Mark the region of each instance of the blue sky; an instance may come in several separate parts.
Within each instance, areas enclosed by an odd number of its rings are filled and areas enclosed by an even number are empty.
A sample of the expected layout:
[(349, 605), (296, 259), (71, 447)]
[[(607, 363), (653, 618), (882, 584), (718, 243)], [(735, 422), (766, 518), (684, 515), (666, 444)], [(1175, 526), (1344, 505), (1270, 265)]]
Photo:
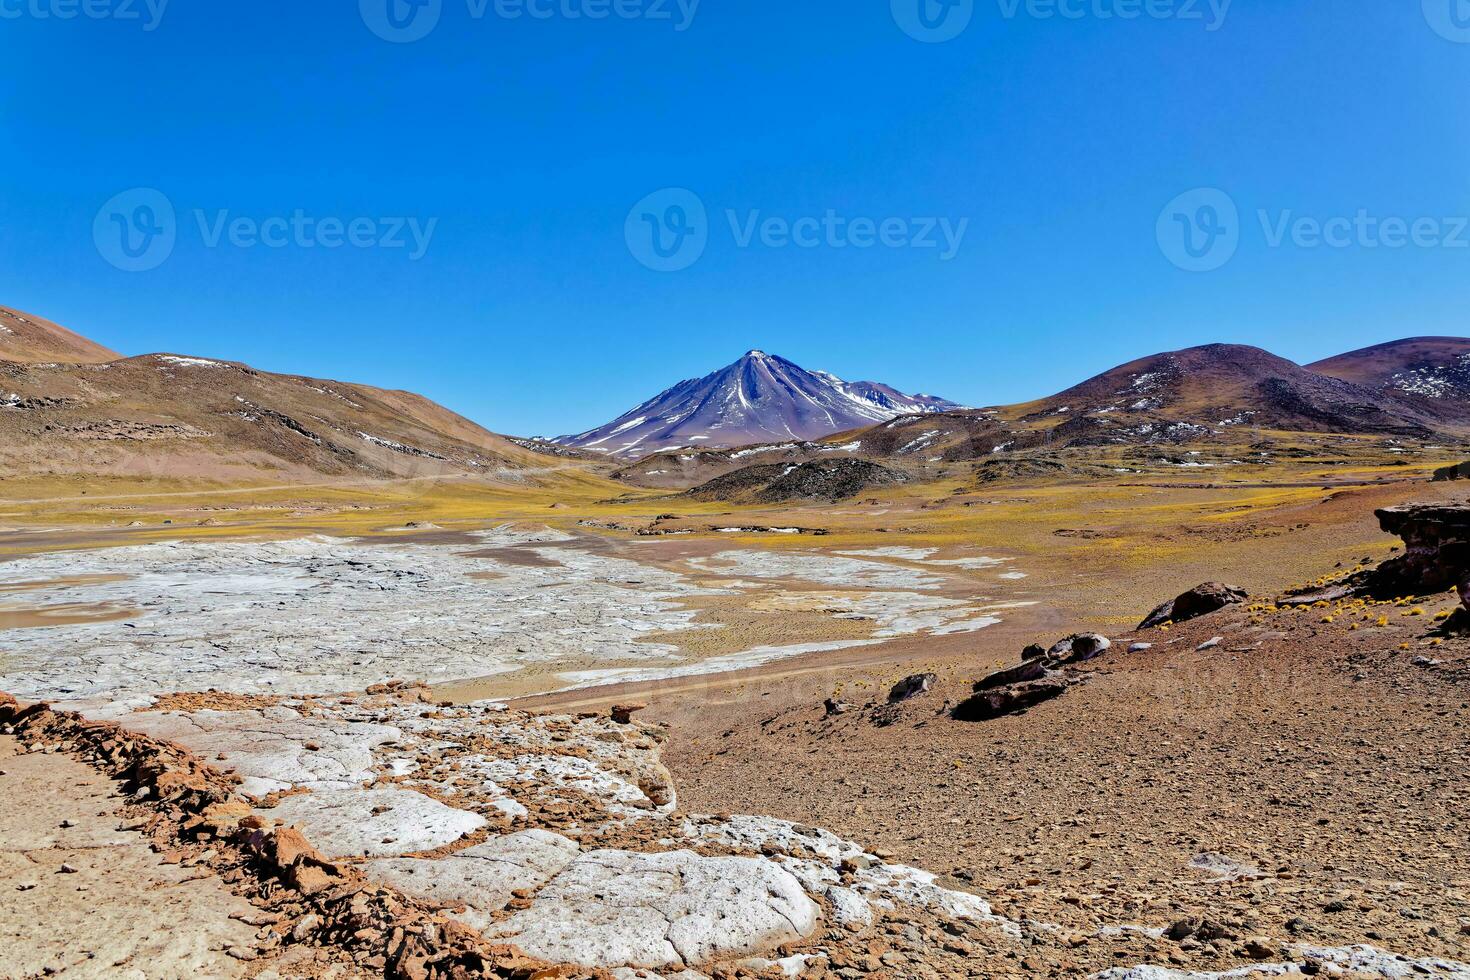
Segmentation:
[[(0, 0), (6, 51), (0, 301), (50, 317), (128, 354), (162, 350), (243, 360), (258, 367), (419, 390), (501, 432), (552, 434), (590, 429), (681, 378), (705, 374), (757, 346), (809, 366), (983, 405), (1040, 397), (1136, 355), (1212, 341), (1250, 342), (1302, 361), (1404, 335), (1465, 333), (1469, 247), (1470, 139), (1464, 108), (1470, 72), (1470, 32), (1432, 0), (1238, 0), (1226, 9), (1182, 0), (1059, 0), (978, 0), (948, 13), (929, 0), (930, 23), (964, 30), (940, 44), (911, 38), (915, 0), (703, 0), (690, 15), (673, 0), (531, 0), (547, 18), (473, 0), (442, 0), (433, 29), (411, 44), (383, 41), (385, 0), (228, 4), (149, 0), (86, 0), (101, 17), (60, 17), (83, 0)], [(137, 187), (158, 190), (175, 213), (173, 251), (147, 272), (120, 269), (107, 202)], [(638, 228), (670, 227), (669, 195), (633, 206), (664, 188), (686, 188), (705, 212), (698, 260), (672, 273), (648, 268)], [(1231, 215), (1202, 211), (1210, 187), (1237, 209), (1233, 229), (1195, 272), (1169, 230), (1204, 235)], [(359, 246), (325, 248), (317, 221), (358, 219)], [(1417, 241), (1389, 248), (1379, 236), (1385, 218), (1418, 223)], [(923, 248), (927, 226), (961, 228), (958, 248)], [(392, 235), (396, 218), (433, 230), (420, 257), (407, 230)], [(1327, 246), (1300, 219), (1338, 222)], [(125, 224), (138, 216), (136, 195), (112, 207)], [(298, 212), (312, 230), (278, 237)], [(257, 224), (284, 248), (255, 243)], [(830, 213), (843, 230), (813, 232)], [(589, 18), (616, 5), (629, 17)]]

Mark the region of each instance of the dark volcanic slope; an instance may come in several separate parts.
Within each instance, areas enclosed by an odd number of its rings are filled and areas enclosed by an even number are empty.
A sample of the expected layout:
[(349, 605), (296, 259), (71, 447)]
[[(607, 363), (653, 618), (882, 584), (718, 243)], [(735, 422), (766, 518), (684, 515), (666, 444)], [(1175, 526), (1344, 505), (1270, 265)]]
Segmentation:
[(1420, 337), (1391, 342), (1351, 352), (1308, 365), (1310, 371), (1353, 383), (1389, 396), (1435, 418), (1463, 423), (1470, 415), (1470, 338), (1440, 337)]
[[(88, 363), (23, 363), (0, 359), (0, 474), (107, 474), (181, 478), (293, 480), (323, 476), (383, 477), (505, 473), (527, 466), (545, 467), (545, 460), (431, 401), (414, 393), (258, 371), (239, 363), (163, 354)], [(64, 331), (58, 336), (75, 338), (77, 352), (95, 354), (103, 349)]]
[(836, 501), (849, 498), (869, 488), (889, 486), (908, 481), (905, 475), (869, 461), (853, 459), (837, 459), (801, 463), (752, 465), (718, 477), (690, 491), (689, 495), (699, 499), (759, 503), (776, 503), (800, 500)]
[(684, 381), (603, 426), (576, 436), (562, 436), (557, 443), (616, 456), (636, 457), (680, 447), (718, 449), (773, 442), (809, 440), (911, 414), (920, 414), (959, 408), (953, 403), (927, 395), (908, 396), (886, 385), (870, 382), (846, 382), (824, 372), (810, 372), (785, 359), (753, 350), (732, 365), (703, 378)]
[(101, 363), (118, 359), (118, 354), (45, 319), (6, 307), (0, 307), (0, 361), (28, 363)]
[(1151, 356), (1120, 366), (1041, 402), (1026, 407), (1025, 420), (1066, 419), (1056, 431), (1071, 441), (1142, 441), (1162, 428), (1203, 435), (1210, 431), (1240, 426), (1298, 431), (1399, 434), (1427, 434), (1429, 420), (1413, 408), (1380, 391), (1313, 372), (1263, 350), (1246, 346), (1216, 344)]

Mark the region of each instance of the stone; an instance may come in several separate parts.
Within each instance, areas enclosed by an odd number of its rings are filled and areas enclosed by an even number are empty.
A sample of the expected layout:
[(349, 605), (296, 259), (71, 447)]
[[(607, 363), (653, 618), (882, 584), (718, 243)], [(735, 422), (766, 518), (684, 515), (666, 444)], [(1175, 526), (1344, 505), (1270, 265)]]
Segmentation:
[(635, 703), (621, 704), (613, 706), (611, 710), (611, 717), (614, 722), (621, 725), (632, 725), (632, 716), (636, 713), (647, 709), (647, 705)]
[(1058, 675), (978, 692), (955, 707), (951, 716), (958, 721), (984, 721), (1019, 712), (1060, 696), (1077, 681)]
[(368, 874), (409, 896), (449, 907), (467, 906), (466, 921), (477, 929), (490, 926), (493, 914), (506, 906), (520, 892), (539, 888), (567, 867), (580, 854), (580, 846), (563, 836), (543, 830), (532, 830), (493, 839), (439, 860), (401, 858), (372, 861), (363, 866)]
[(820, 910), (788, 872), (766, 858), (704, 857), (688, 850), (652, 854), (624, 851), (597, 851), (581, 855), (540, 891), (530, 906), (491, 928), (488, 933), (542, 959), (588, 967), (682, 967), (724, 958), (755, 954), (809, 936), (817, 927)]
[(1082, 633), (1069, 638), (1065, 641), (1068, 645), (1068, 651), (1063, 662), (1068, 663), (1081, 662), (1094, 659), (1111, 648), (1112, 642), (1107, 638), (1097, 633)]
[(453, 842), (485, 826), (487, 821), (478, 815), (448, 806), (418, 792), (394, 789), (324, 791), (288, 797), (275, 808), (258, 810), (261, 814), (302, 829), (306, 837), (328, 858), (385, 857), (431, 850)]
[(825, 718), (831, 718), (848, 713), (853, 710), (853, 705), (848, 702), (836, 699), (829, 698), (824, 702)]
[(1217, 636), (1200, 644), (1196, 648), (1197, 652), (1207, 651), (1219, 647), (1223, 642), (1223, 637)]
[(984, 691), (1021, 683), (1035, 681), (1054, 673), (1047, 658), (1027, 660), (1021, 664), (1003, 669), (989, 675), (974, 685), (975, 691)]
[(914, 698), (929, 692), (938, 679), (937, 675), (933, 673), (925, 673), (908, 676), (894, 685), (889, 694), (888, 699), (890, 704), (897, 704)]
[(1162, 625), (1167, 622), (1183, 622), (1203, 616), (1228, 606), (1243, 603), (1249, 598), (1244, 590), (1218, 582), (1208, 582), (1200, 585), (1157, 607), (1143, 621), (1138, 628), (1147, 629)]
[(1133, 653), (1144, 652), (1152, 649), (1154, 644), (1146, 642), (1137, 642), (1130, 645), (1127, 652)]

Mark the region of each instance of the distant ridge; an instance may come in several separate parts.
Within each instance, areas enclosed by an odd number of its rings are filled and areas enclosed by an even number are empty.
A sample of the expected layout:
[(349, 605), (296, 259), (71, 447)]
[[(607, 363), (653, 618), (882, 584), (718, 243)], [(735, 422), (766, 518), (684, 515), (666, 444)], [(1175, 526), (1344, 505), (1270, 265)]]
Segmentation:
[(121, 355), (48, 320), (7, 307), (0, 307), (0, 360), (21, 363), (103, 363), (119, 359)]

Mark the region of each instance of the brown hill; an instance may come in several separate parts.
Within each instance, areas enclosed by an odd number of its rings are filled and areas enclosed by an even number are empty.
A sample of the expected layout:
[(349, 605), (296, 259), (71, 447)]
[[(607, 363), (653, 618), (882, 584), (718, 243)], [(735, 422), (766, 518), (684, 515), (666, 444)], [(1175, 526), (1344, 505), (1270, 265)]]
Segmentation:
[[(514, 476), (519, 469), (547, 466), (546, 460), (419, 395), (354, 384), (262, 372), (239, 363), (167, 354), (84, 363), (26, 363), (0, 359), (0, 472), (11, 474), (101, 474), (229, 480), (303, 480), (330, 477), (388, 478), (461, 474)], [(96, 356), (103, 349), (57, 327), (45, 335), (75, 338), (74, 350)]]
[(1343, 379), (1321, 375), (1263, 350), (1241, 345), (1214, 344), (1146, 357), (1118, 367), (1042, 401), (1019, 407), (1020, 422), (1051, 425), (1053, 441), (1070, 445), (1195, 440), (1236, 428), (1413, 436), (1429, 434), (1433, 419), (1387, 394)]
[(1442, 337), (1417, 337), (1386, 343), (1347, 353), (1309, 365), (1308, 370), (1358, 385), (1390, 397), (1409, 406), (1412, 410), (1444, 422), (1463, 422), (1470, 413), (1470, 338)]
[(115, 352), (45, 319), (7, 307), (0, 306), (0, 361), (27, 363), (101, 363), (118, 359), (120, 355)]

